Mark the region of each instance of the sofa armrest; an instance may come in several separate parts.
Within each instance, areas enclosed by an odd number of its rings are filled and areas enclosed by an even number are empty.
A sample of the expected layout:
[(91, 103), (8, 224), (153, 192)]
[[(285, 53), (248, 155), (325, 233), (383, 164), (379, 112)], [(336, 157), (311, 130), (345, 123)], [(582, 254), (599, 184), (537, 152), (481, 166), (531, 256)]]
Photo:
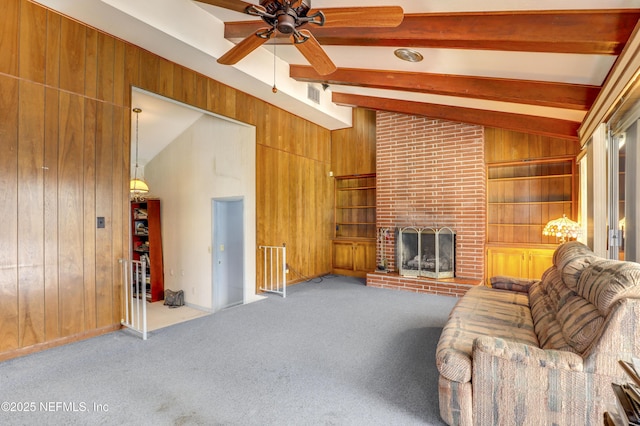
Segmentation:
[(495, 276), (490, 278), (491, 287), (493, 288), (518, 292), (527, 294), (531, 285), (539, 280), (528, 279), (524, 279), (507, 276)]
[(507, 424), (590, 424), (585, 419), (592, 418), (591, 407), (595, 407), (593, 397), (588, 391), (591, 378), (583, 369), (583, 359), (575, 353), (553, 350), (545, 350), (532, 346), (489, 336), (483, 336), (474, 340), (472, 381), (474, 425)]
[(477, 352), (483, 352), (488, 356), (501, 358), (507, 361), (528, 366), (569, 370), (574, 371), (583, 371), (583, 358), (579, 355), (568, 351), (546, 350), (529, 345), (506, 340), (489, 336), (481, 336), (474, 340), (474, 360)]

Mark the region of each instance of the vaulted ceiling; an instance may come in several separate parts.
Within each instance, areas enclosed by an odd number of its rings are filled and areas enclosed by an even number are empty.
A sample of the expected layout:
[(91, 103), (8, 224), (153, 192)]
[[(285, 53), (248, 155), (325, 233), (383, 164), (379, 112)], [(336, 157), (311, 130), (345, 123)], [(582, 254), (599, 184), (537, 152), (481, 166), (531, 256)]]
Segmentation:
[[(382, 0), (351, 1), (313, 0), (313, 9), (352, 8), (367, 6), (396, 5), (403, 7), (404, 17), (398, 26), (389, 28), (367, 28), (306, 25), (337, 67), (336, 72), (321, 76), (285, 36), (274, 37), (234, 65), (220, 65), (215, 61), (236, 44), (266, 25), (261, 19), (238, 12), (247, 3), (231, 0), (141, 0), (132, 5), (127, 0), (41, 0), (44, 4), (141, 46), (330, 128), (347, 127), (341, 105), (394, 111), (559, 137), (577, 139), (577, 129), (640, 19), (640, 0), (567, 0), (560, 2), (489, 0), (458, 0), (454, 1), (412, 0), (389, 2)], [(393, 53), (398, 48), (413, 48), (425, 58), (422, 62), (412, 63), (400, 60)], [(323, 99), (317, 105), (305, 98), (308, 83), (320, 89)], [(144, 35), (114, 25), (119, 18), (121, 26), (133, 22)], [(274, 84), (278, 86), (278, 95), (269, 90)], [(158, 36), (155, 41), (150, 36), (155, 32)]]

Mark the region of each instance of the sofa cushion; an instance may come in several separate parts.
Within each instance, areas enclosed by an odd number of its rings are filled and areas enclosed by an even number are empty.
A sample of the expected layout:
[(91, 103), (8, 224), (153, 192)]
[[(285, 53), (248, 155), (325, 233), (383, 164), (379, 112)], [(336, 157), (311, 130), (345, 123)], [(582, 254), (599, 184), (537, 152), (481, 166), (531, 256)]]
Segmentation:
[[(528, 306), (528, 294), (519, 292), (494, 289), (483, 286), (476, 287), (472, 287), (467, 293), (475, 300), (471, 303), (478, 304), (494, 302), (500, 304), (504, 303), (507, 307), (510, 304), (515, 304), (524, 306)], [(456, 315), (453, 312), (449, 315)]]
[(553, 259), (553, 263), (557, 268), (560, 273), (565, 284), (574, 291), (580, 276), (583, 270), (593, 262), (598, 259), (589, 247), (577, 241), (572, 241), (561, 245), (554, 253)]
[(436, 351), (436, 361), (439, 372), (446, 379), (462, 383), (468, 382), (471, 378), (473, 342), (475, 338), (482, 335), (502, 338), (538, 347), (538, 341), (533, 330), (533, 324), (526, 294), (492, 289), (485, 287), (473, 287), (458, 302), (452, 311), (440, 337)]
[(498, 289), (514, 291), (524, 293), (528, 293), (530, 286), (538, 280), (526, 279), (519, 278), (508, 276), (495, 276), (490, 278), (491, 287)]
[[(574, 348), (568, 343), (564, 336), (561, 325), (557, 318), (557, 306), (556, 301), (551, 298), (547, 292), (543, 281), (532, 286), (529, 293), (529, 301), (531, 308), (531, 313), (535, 332), (541, 348), (545, 349), (566, 350), (564, 351), (576, 352)], [(551, 275), (555, 274), (560, 275), (554, 266)]]
[(568, 299), (576, 295), (576, 292), (570, 289), (564, 282), (560, 271), (556, 268), (552, 267), (545, 276), (543, 283), (543, 286), (550, 299), (554, 304), (556, 313), (565, 304)]
[(577, 293), (595, 305), (603, 316), (607, 315), (610, 308), (617, 299), (624, 297), (640, 297), (640, 264), (634, 262), (630, 262), (602, 259), (593, 262), (590, 266), (583, 271), (577, 284)]
[(552, 260), (554, 265), (560, 270), (564, 267), (566, 263), (577, 257), (588, 255), (594, 256), (595, 255), (589, 247), (582, 243), (578, 241), (570, 241), (565, 243), (558, 246), (554, 252)]
[(599, 333), (604, 320), (599, 311), (592, 303), (580, 296), (574, 295), (568, 299), (564, 305), (558, 311), (557, 318), (562, 327), (562, 332), (567, 342), (579, 353), (583, 353)]

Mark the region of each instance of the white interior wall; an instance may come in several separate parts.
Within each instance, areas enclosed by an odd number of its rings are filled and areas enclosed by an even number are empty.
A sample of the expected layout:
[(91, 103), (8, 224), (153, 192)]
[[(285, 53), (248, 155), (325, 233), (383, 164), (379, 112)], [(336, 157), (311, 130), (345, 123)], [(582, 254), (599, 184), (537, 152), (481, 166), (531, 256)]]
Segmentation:
[(255, 292), (256, 260), (256, 198), (255, 181), (256, 157), (255, 128), (208, 115), (204, 115), (149, 162), (145, 166), (145, 178), (150, 187), (153, 196), (161, 199), (161, 211), (165, 280), (165, 289), (183, 290), (187, 304), (212, 310), (212, 198), (240, 197), (244, 198), (245, 262), (244, 303), (260, 299)]

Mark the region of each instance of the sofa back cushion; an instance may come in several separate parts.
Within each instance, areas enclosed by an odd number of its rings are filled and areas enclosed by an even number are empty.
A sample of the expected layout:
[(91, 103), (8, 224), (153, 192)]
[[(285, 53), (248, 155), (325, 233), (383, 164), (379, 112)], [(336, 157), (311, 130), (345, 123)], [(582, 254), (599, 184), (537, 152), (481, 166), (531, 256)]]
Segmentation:
[(545, 272), (540, 283), (531, 287), (529, 294), (534, 329), (542, 347), (546, 349), (567, 350), (583, 354), (599, 334), (608, 312), (615, 301), (623, 297), (640, 297), (640, 263), (616, 261), (599, 258), (586, 246), (578, 242), (569, 242), (560, 246), (554, 254), (554, 265)]
[(559, 307), (558, 295), (562, 293), (568, 298), (575, 294), (569, 290), (563, 291), (564, 284), (562, 282), (560, 274), (556, 266), (552, 266), (544, 274), (541, 281), (533, 284), (529, 291), (529, 301), (534, 328), (536, 334), (541, 348), (577, 352), (570, 344), (565, 337), (562, 329), (562, 325), (557, 318), (557, 314)]
[(600, 328), (604, 322), (604, 318), (593, 304), (579, 295), (575, 294), (567, 299), (564, 304), (558, 311), (556, 316), (562, 328), (562, 332), (565, 339), (577, 352), (583, 353), (600, 332)]
[(552, 349), (583, 353), (597, 336), (604, 319), (597, 307), (576, 292), (565, 285), (562, 275), (558, 268), (554, 265), (543, 274), (541, 282), (530, 289), (529, 295), (535, 332), (543, 349)]
[(546, 291), (554, 306), (554, 312), (556, 312), (562, 308), (568, 299), (576, 295), (576, 292), (565, 285), (561, 272), (558, 268), (554, 268), (549, 274), (545, 274), (544, 280)]
[(601, 259), (593, 261), (590, 266), (583, 271), (577, 284), (577, 293), (590, 302), (599, 310), (602, 316), (606, 316), (614, 302), (619, 299), (625, 297), (640, 297), (640, 263)]
[(561, 274), (563, 282), (570, 288), (575, 290), (582, 271), (598, 258), (589, 247), (577, 241), (571, 241), (559, 246), (554, 253), (553, 258), (553, 263)]

